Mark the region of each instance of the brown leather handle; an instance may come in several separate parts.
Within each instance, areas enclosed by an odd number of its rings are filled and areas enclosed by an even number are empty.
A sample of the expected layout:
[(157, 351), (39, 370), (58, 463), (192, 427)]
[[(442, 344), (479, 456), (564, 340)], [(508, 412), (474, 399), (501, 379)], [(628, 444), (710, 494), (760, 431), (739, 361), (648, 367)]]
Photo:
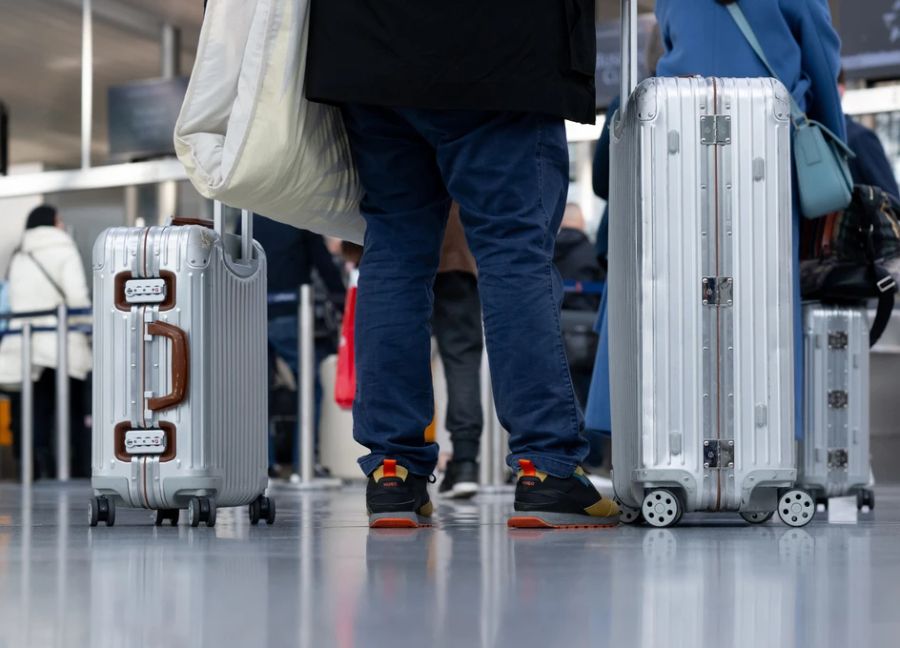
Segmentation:
[(173, 217), (171, 221), (171, 226), (182, 226), (197, 225), (209, 228), (214, 230), (214, 221), (200, 218), (182, 217)]
[(161, 321), (154, 321), (148, 325), (147, 330), (150, 335), (164, 337), (170, 340), (172, 344), (172, 354), (171, 373), (172, 391), (167, 395), (148, 399), (148, 408), (152, 411), (164, 410), (174, 407), (185, 400), (188, 388), (189, 368), (189, 349), (187, 335), (183, 330), (171, 324)]

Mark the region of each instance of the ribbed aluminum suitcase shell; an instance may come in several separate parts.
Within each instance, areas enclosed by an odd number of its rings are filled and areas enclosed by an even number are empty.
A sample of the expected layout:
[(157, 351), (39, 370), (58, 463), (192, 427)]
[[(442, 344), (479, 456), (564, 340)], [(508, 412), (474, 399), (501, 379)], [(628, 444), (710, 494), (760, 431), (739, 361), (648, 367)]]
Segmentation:
[(867, 312), (864, 308), (840, 308), (812, 304), (804, 307), (805, 377), (805, 434), (800, 446), (799, 483), (819, 497), (837, 497), (855, 493), (867, 487), (870, 479), (869, 422), (869, 328)]
[[(156, 509), (185, 508), (193, 495), (213, 498), (217, 506), (236, 506), (252, 502), (267, 488), (267, 444), (266, 259), (261, 247), (255, 243), (254, 261), (239, 265), (227, 252), (222, 238), (213, 230), (199, 226), (107, 229), (96, 241), (93, 252), (94, 298), (95, 302), (94, 329), (93, 487), (97, 495), (113, 496), (126, 506)], [(161, 278), (165, 280), (168, 295), (164, 303), (127, 304), (127, 278)], [(130, 454), (123, 438), (127, 430), (164, 430), (167, 445), (164, 454)], [(179, 387), (176, 373), (188, 373), (183, 401), (166, 407), (165, 397)], [(184, 355), (175, 344), (179, 338), (187, 342)]]
[(675, 491), (686, 510), (774, 512), (778, 488), (792, 485), (796, 477), (794, 439), (792, 269), (791, 255), (790, 118), (787, 90), (773, 79), (693, 78), (650, 78), (637, 87), (612, 131), (610, 278), (610, 347), (614, 485), (618, 497), (629, 507), (639, 507), (648, 489), (662, 487)]

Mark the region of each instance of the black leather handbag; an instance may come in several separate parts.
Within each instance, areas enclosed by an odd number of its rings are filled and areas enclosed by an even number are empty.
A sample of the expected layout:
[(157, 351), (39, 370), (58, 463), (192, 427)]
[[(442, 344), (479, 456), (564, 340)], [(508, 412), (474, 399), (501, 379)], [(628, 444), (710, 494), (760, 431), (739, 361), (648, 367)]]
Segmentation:
[(874, 345), (884, 332), (893, 311), (900, 273), (900, 200), (875, 187), (856, 185), (850, 206), (845, 210), (816, 220), (804, 222), (803, 239), (800, 268), (802, 297), (827, 303), (842, 304), (859, 304), (871, 299), (878, 299), (877, 313), (870, 332), (870, 345)]

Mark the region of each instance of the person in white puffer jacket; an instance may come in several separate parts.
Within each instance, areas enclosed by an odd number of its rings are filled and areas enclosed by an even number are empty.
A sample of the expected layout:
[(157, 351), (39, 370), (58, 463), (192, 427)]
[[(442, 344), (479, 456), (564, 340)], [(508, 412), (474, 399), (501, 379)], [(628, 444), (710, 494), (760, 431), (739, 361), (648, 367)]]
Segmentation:
[[(29, 215), (21, 244), (13, 254), (8, 271), (9, 306), (12, 312), (45, 311), (55, 309), (63, 302), (71, 309), (90, 307), (90, 301), (84, 268), (75, 242), (65, 230), (55, 208), (45, 205), (35, 208)], [(50, 477), (54, 474), (55, 418), (55, 379), (57, 363), (57, 341), (55, 332), (34, 333), (32, 344), (32, 379), (34, 383), (34, 452), (36, 477)], [(74, 467), (73, 475), (85, 472), (90, 462), (83, 449), (90, 446), (79, 437), (85, 434), (82, 391), (84, 381), (91, 370), (92, 362), (91, 351), (87, 335), (73, 331), (68, 338), (68, 373), (70, 377), (71, 427)], [(0, 385), (18, 392), (22, 385), (21, 335), (6, 335), (0, 342)], [(56, 327), (56, 316), (34, 317), (30, 321), (34, 327)], [(23, 320), (12, 320), (9, 329), (22, 329)]]

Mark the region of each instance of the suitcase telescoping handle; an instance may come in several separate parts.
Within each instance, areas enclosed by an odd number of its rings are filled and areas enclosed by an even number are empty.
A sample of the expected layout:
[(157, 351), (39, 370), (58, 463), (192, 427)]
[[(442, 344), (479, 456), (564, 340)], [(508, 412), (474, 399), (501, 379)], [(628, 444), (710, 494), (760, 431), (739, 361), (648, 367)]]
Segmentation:
[[(240, 247), (241, 253), (239, 260), (244, 263), (249, 263), (252, 261), (253, 249), (253, 221), (251, 212), (245, 209), (241, 211), (241, 243)], [(224, 237), (224, 218), (223, 214), (222, 203), (218, 201), (214, 201), (214, 229), (219, 235)]]
[[(622, 0), (621, 7), (621, 74), (620, 101), (623, 108), (627, 105), (628, 99), (637, 85), (638, 71), (638, 55), (637, 0)], [(619, 115), (624, 114), (624, 110), (620, 110)]]
[(148, 409), (152, 411), (166, 410), (178, 405), (185, 400), (187, 393), (189, 373), (189, 350), (187, 334), (178, 327), (163, 321), (155, 321), (148, 324), (147, 331), (149, 335), (165, 337), (171, 342), (172, 351), (171, 372), (171, 381), (172, 389), (170, 393), (163, 396), (148, 399)]

